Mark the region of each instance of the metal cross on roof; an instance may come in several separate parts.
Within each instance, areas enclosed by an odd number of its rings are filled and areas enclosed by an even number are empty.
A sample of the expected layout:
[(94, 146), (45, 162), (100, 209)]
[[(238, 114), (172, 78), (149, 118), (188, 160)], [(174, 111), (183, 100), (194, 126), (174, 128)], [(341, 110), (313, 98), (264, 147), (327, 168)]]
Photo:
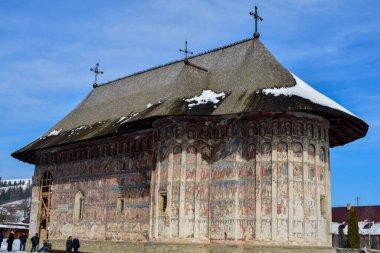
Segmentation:
[(179, 49), (179, 51), (184, 53), (185, 55), (184, 62), (187, 63), (188, 63), (188, 54), (191, 54), (192, 56), (193, 52), (189, 51), (188, 50), (187, 43), (188, 45), (187, 39), (185, 42), (185, 48), (183, 49)]
[(258, 27), (257, 23), (258, 25), (258, 20), (263, 21), (263, 18), (258, 15), (258, 11), (257, 8), (258, 10), (257, 6), (255, 6), (255, 10), (254, 14), (253, 12), (250, 12), (250, 16), (251, 15), (254, 17), (255, 21), (255, 27), (254, 38), (258, 38), (260, 37), (260, 33), (258, 32), (258, 28), (256, 27)]
[(99, 63), (96, 63), (96, 66), (94, 68), (90, 68), (90, 71), (93, 71), (95, 75), (95, 81), (93, 85), (94, 89), (95, 88), (98, 86), (97, 81), (97, 77), (99, 74), (103, 74), (104, 72), (99, 70)]

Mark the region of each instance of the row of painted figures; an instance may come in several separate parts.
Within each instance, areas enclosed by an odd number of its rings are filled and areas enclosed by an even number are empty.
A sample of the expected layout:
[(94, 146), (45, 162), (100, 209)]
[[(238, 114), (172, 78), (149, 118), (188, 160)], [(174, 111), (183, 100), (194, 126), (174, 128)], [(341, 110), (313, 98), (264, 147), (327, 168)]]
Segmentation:
[(158, 139), (161, 143), (167, 140), (175, 139), (177, 140), (190, 139), (194, 139), (198, 138), (203, 139), (218, 139), (227, 137), (227, 138), (239, 136), (245, 136), (249, 137), (258, 135), (262, 136), (269, 135), (282, 135), (289, 136), (293, 135), (302, 136), (324, 140), (327, 140), (327, 129), (322, 127), (316, 122), (305, 122), (275, 121), (267, 120), (269, 121), (254, 122), (256, 121), (246, 122), (237, 121), (226, 124), (213, 124), (209, 122), (197, 124), (182, 125), (180, 124), (161, 127), (158, 131)]

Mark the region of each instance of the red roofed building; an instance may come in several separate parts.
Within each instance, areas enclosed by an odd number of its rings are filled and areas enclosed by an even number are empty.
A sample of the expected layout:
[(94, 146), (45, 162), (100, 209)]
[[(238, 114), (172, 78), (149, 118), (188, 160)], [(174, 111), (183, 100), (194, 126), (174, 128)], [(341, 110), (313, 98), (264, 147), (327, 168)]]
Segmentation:
[[(380, 205), (375, 206), (363, 206), (351, 207), (356, 208), (358, 217), (358, 224), (361, 244), (361, 248), (365, 246), (369, 249), (369, 242), (371, 242), (370, 249), (380, 249)], [(342, 226), (344, 227), (345, 241), (347, 236), (348, 228), (347, 224), (348, 214), (348, 207), (333, 207), (332, 210), (332, 229), (331, 227), (333, 247), (344, 247), (345, 243), (339, 240), (339, 227)]]

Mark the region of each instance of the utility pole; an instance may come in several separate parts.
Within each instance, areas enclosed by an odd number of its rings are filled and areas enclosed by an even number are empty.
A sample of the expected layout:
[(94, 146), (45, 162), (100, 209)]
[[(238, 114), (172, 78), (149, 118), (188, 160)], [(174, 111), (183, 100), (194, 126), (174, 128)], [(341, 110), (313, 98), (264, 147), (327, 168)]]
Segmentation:
[(368, 230), (369, 241), (368, 245), (368, 249), (371, 249), (371, 230), (372, 226), (370, 218), (370, 213), (369, 215)]

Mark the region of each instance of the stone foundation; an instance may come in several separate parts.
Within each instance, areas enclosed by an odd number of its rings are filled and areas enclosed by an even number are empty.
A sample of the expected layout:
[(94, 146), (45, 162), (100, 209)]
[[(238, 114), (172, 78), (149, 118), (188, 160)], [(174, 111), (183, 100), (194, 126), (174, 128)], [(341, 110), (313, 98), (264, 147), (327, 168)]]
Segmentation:
[[(118, 253), (170, 253), (174, 252), (189, 253), (336, 253), (335, 249), (331, 247), (305, 246), (274, 246), (252, 245), (224, 244), (220, 243), (210, 244), (171, 243), (135, 242), (100, 241), (88, 241), (82, 240), (81, 245), (80, 252), (103, 253), (107, 252)], [(65, 240), (51, 240), (54, 250), (65, 250)]]

